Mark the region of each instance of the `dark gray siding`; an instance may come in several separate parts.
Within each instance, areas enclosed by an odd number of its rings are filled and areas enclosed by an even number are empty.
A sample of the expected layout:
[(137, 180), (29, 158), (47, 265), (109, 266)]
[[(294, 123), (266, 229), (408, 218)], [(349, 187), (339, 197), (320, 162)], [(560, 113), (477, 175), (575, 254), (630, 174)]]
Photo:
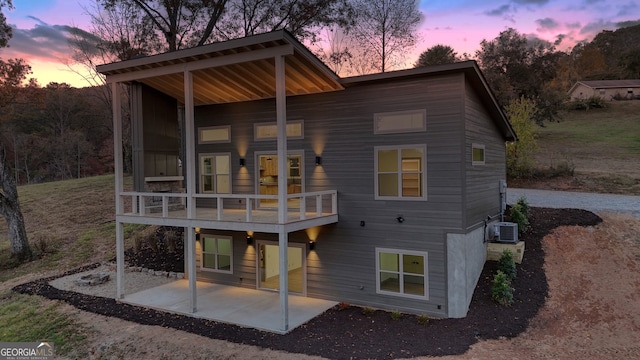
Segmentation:
[[(320, 228), (315, 251), (309, 253), (307, 260), (308, 295), (372, 306), (439, 315), (446, 314), (446, 253), (446, 232), (460, 232), (464, 230), (463, 205), (464, 166), (459, 163), (464, 156), (464, 78), (461, 74), (374, 83), (358, 84), (339, 92), (287, 98), (287, 119), (304, 119), (305, 136), (303, 140), (289, 140), (288, 150), (305, 150), (306, 191), (336, 189), (339, 194), (339, 223)], [(196, 108), (196, 127), (223, 125), (231, 125), (232, 142), (224, 144), (197, 145), (197, 153), (230, 152), (232, 156), (233, 193), (253, 193), (255, 189), (255, 151), (276, 150), (276, 141), (253, 142), (253, 123), (275, 121), (275, 104), (273, 100), (202, 107)], [(374, 146), (427, 144), (427, 201), (374, 201)], [(429, 301), (417, 300), (376, 294), (375, 247), (428, 252)], [(427, 109), (427, 131), (418, 133), (373, 135), (374, 113), (408, 110)], [(234, 249), (235, 275), (230, 277), (208, 273), (207, 277), (213, 280), (239, 284), (239, 278), (243, 278), (242, 287), (255, 283), (255, 253), (247, 250), (244, 234), (236, 234)], [(291, 234), (290, 241), (309, 241), (304, 232)], [(324, 160), (321, 167), (313, 166), (313, 158), (320, 154)], [(246, 168), (242, 170), (237, 162), (240, 157), (246, 157)], [(403, 224), (396, 220), (398, 214), (406, 218)]]
[(178, 110), (177, 100), (157, 91), (143, 84), (135, 83), (130, 85), (131, 120), (132, 132), (132, 163), (134, 175), (134, 191), (146, 191), (145, 184), (145, 177), (174, 176), (178, 175), (178, 160), (180, 153)]
[[(500, 214), (500, 204), (499, 181), (506, 180), (506, 155), (505, 142), (494, 122), (489, 116), (485, 107), (471, 87), (467, 85), (465, 101), (465, 156), (464, 165), (466, 169), (465, 204), (465, 228), (470, 230), (488, 217)], [(485, 165), (472, 165), (471, 151), (473, 143), (485, 145)]]

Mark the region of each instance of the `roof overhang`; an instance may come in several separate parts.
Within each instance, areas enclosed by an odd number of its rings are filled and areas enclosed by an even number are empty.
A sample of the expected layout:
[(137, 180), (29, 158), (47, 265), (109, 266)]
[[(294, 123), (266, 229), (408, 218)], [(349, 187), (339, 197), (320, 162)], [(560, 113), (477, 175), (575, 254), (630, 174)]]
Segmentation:
[(276, 97), (275, 58), (279, 56), (285, 57), (285, 80), (287, 96), (312, 94), (344, 89), (332, 71), (287, 31), (282, 30), (273, 32), (166, 53), (97, 66), (98, 72), (104, 74), (108, 83), (121, 82), (125, 83), (138, 82), (145, 84), (176, 99), (184, 105), (184, 72), (193, 73), (193, 83), (194, 105), (201, 105), (248, 101)]
[(517, 141), (517, 136), (506, 115), (497, 101), (480, 69), (475, 61), (471, 60), (456, 63), (430, 66), (420, 67), (411, 69), (344, 78), (340, 79), (341, 83), (346, 87), (352, 86), (362, 83), (380, 81), (388, 81), (405, 77), (410, 77), (414, 78), (424, 76), (433, 76), (456, 73), (464, 73), (467, 80), (476, 91), (506, 141)]

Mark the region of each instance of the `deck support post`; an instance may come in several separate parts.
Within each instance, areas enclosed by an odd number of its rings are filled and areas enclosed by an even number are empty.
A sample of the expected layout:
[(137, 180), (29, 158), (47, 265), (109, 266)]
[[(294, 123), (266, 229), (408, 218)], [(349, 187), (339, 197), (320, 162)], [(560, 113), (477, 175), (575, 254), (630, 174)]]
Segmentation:
[(124, 250), (124, 234), (123, 223), (116, 221), (116, 282), (116, 286), (117, 290), (116, 299), (124, 299), (124, 261), (125, 257)]
[(121, 300), (124, 296), (124, 262), (125, 258), (124, 251), (124, 236), (123, 223), (118, 220), (118, 216), (124, 214), (124, 209), (121, 194), (123, 191), (123, 172), (122, 125), (122, 111), (120, 93), (120, 85), (117, 81), (110, 84), (112, 95), (113, 137), (114, 135), (114, 164), (115, 186), (115, 201), (116, 223), (116, 298)]
[[(194, 195), (196, 191), (195, 170), (196, 163), (195, 154), (195, 135), (194, 112), (193, 83), (193, 75), (190, 71), (184, 70), (184, 105), (185, 150), (187, 209), (187, 219), (193, 219), (196, 214), (196, 207)], [(190, 311), (194, 313), (197, 311), (196, 267), (195, 260), (196, 253), (195, 248), (195, 228), (191, 226), (186, 227), (187, 233), (185, 239), (188, 251), (187, 263), (188, 279), (190, 294)]]
[(282, 226), (279, 235), (279, 276), (280, 288), (279, 293), (280, 297), (281, 317), (281, 330), (286, 332), (289, 328), (288, 299), (288, 233), (285, 232)]
[(286, 92), (285, 69), (285, 59), (283, 55), (275, 56), (276, 103), (277, 133), (278, 174), (282, 175), (278, 177), (278, 210), (279, 236), (279, 271), (280, 289), (279, 293), (280, 297), (281, 313), (281, 326), (283, 331), (287, 331), (289, 326), (288, 315), (288, 235), (285, 231), (284, 226), (287, 221), (288, 204), (287, 197), (287, 155), (286, 112)]
[(193, 313), (197, 312), (197, 294), (196, 271), (196, 263), (195, 259), (196, 255), (196, 249), (195, 228), (191, 227), (186, 227), (185, 229), (187, 233), (184, 240), (186, 243), (185, 247), (187, 252), (187, 272), (189, 289), (190, 299), (190, 304), (189, 311)]

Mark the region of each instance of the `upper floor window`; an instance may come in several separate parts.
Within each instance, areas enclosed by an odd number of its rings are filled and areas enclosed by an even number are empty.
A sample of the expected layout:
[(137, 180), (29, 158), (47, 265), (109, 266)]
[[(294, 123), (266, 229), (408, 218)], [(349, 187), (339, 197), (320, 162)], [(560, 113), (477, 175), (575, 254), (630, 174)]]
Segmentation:
[(198, 143), (201, 144), (222, 143), (226, 143), (230, 142), (230, 134), (231, 128), (228, 124), (227, 126), (203, 127), (198, 129)]
[[(254, 124), (254, 137), (256, 141), (265, 140), (272, 140), (277, 139), (277, 123), (273, 122), (274, 123), (260, 123)], [(303, 120), (296, 120), (294, 121), (288, 121), (286, 125), (286, 135), (288, 139), (304, 139), (304, 131)]]
[(484, 165), (485, 163), (485, 146), (482, 144), (474, 144), (476, 143), (472, 144), (472, 165)]
[(420, 110), (413, 110), (394, 112), (378, 113), (374, 114), (374, 134), (406, 133), (411, 132), (421, 132), (426, 131), (426, 112), (425, 108)]
[(206, 193), (227, 194), (231, 193), (231, 177), (230, 154), (226, 153), (219, 153), (215, 154), (200, 154), (200, 189), (201, 193)]
[(393, 146), (375, 147), (375, 166), (376, 170), (375, 187), (375, 199), (408, 200), (415, 200), (426, 199), (426, 145), (408, 145), (406, 146)]

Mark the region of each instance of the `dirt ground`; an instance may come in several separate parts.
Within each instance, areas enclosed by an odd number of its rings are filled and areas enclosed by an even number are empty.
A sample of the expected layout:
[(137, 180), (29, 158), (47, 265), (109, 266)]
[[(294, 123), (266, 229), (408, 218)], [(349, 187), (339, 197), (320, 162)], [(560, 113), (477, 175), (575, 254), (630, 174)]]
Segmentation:
[(543, 247), (546, 253), (545, 270), (549, 284), (549, 299), (525, 333), (511, 340), (483, 341), (476, 344), (463, 356), (445, 357), (440, 359), (485, 359), (489, 358), (508, 359), (640, 359), (640, 301), (640, 220), (620, 215), (601, 215), (604, 222), (594, 228), (561, 227), (543, 239)]
[[(594, 227), (560, 227), (544, 238), (542, 244), (546, 255), (544, 269), (549, 283), (549, 297), (526, 331), (513, 339), (480, 340), (462, 355), (439, 357), (443, 359), (529, 359), (545, 358), (554, 359), (623, 359), (640, 358), (640, 346), (638, 342), (640, 330), (640, 258), (640, 220), (620, 215), (600, 215), (605, 221)], [(83, 311), (65, 304), (62, 309), (87, 329), (89, 349), (78, 349), (78, 358), (102, 359), (128, 359), (134, 354), (137, 359), (173, 359), (177, 354), (186, 359), (311, 359), (318, 358), (218, 340), (159, 326), (149, 326)]]

